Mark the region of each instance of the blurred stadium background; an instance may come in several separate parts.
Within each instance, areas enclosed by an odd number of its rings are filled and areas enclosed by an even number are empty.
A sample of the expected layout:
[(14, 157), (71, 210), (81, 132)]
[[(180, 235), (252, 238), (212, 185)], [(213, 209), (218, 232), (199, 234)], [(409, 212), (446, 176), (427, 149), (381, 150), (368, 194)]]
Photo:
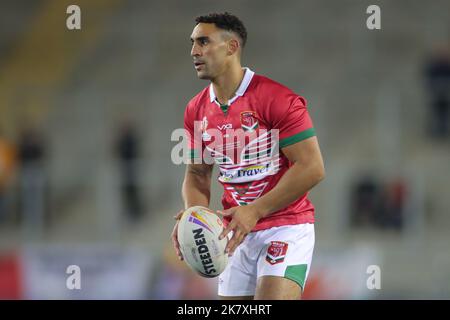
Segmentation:
[[(170, 140), (172, 130), (182, 127), (184, 105), (208, 83), (197, 79), (191, 62), (189, 37), (197, 15), (215, 11), (228, 11), (242, 18), (250, 34), (242, 64), (283, 83), (308, 99), (326, 164), (327, 178), (310, 194), (316, 206), (316, 249), (305, 298), (314, 299), (450, 299), (450, 140), (448, 132), (450, 1), (335, 1), (210, 1), (76, 0), (8, 0), (0, 1), (0, 299), (192, 299), (215, 298), (216, 282), (193, 275), (184, 264), (177, 261), (170, 242), (174, 214), (182, 207), (180, 189), (185, 167), (172, 164), (169, 154), (176, 143)], [(66, 27), (66, 7), (72, 3), (81, 6), (81, 30), (69, 31)], [(371, 31), (366, 28), (366, 8), (372, 4), (380, 5), (382, 29)], [(67, 266), (78, 265), (81, 269), (81, 290), (67, 290)], [(369, 265), (379, 265), (381, 272), (381, 290), (369, 290), (366, 285)], [(212, 208), (219, 208), (220, 187), (214, 182)]]

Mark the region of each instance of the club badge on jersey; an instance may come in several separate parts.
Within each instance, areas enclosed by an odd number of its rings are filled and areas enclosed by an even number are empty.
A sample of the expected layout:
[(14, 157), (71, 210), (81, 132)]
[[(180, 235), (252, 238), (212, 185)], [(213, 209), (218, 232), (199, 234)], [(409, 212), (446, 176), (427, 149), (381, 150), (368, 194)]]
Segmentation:
[(251, 132), (255, 131), (258, 127), (258, 121), (256, 117), (256, 113), (253, 111), (243, 111), (245, 112), (241, 112), (240, 116), (241, 126), (244, 131)]
[(284, 242), (276, 241), (271, 241), (271, 243), (267, 250), (266, 261), (273, 265), (283, 262), (287, 252), (288, 246), (288, 244)]

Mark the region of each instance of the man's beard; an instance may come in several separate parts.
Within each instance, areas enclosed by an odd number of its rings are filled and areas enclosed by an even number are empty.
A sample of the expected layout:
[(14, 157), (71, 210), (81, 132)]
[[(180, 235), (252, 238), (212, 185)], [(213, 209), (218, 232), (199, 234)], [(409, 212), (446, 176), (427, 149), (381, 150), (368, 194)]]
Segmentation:
[(198, 75), (198, 78), (204, 80), (210, 80), (213, 78), (206, 74), (204, 75)]
[(206, 80), (211, 80), (213, 77), (208, 73), (203, 73), (199, 72), (201, 73), (197, 73), (199, 79)]

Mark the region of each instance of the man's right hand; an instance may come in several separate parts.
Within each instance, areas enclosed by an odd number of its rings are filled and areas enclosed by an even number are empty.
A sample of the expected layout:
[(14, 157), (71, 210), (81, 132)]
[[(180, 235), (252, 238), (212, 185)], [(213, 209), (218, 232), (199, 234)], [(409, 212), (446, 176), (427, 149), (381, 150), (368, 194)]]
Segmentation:
[(180, 210), (176, 216), (173, 217), (176, 219), (176, 223), (173, 229), (172, 236), (171, 234), (172, 240), (172, 242), (176, 252), (180, 260), (183, 260), (183, 257), (180, 248), (177, 234), (179, 221), (184, 211), (185, 210)]

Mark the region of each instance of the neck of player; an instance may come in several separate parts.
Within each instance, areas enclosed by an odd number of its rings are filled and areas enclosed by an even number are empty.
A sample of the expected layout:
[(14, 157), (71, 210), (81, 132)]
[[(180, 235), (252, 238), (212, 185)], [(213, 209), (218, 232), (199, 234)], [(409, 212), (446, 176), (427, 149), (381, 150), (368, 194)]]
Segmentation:
[(240, 64), (235, 64), (229, 68), (223, 73), (217, 77), (212, 81), (214, 92), (219, 103), (224, 104), (228, 104), (229, 99), (233, 98), (243, 79), (245, 71)]

